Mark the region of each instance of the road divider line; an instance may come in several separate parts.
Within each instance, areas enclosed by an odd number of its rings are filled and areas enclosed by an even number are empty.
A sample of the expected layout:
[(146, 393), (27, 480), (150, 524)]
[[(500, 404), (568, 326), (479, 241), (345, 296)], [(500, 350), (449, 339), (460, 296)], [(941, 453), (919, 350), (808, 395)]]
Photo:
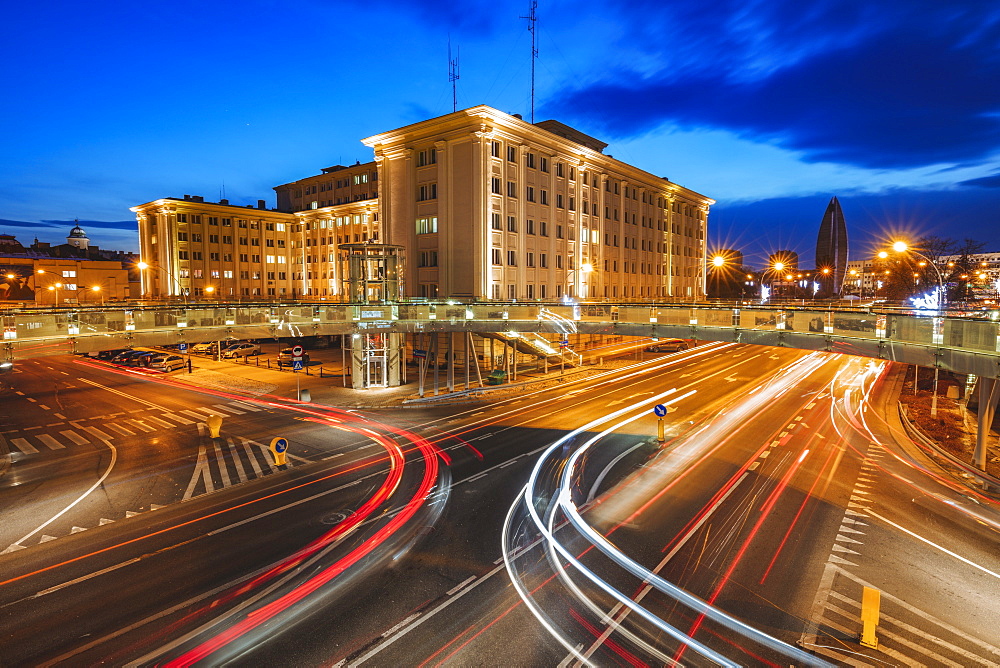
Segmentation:
[(126, 398), (130, 399), (138, 403), (166, 412), (166, 408), (162, 406), (139, 398), (135, 396), (115, 389), (85, 378), (79, 378), (80, 381), (105, 390)]
[(132, 559), (80, 577), (69, 581), (64, 582), (44, 590), (37, 592), (34, 597), (37, 598), (60, 590), (70, 586), (113, 571), (126, 566), (140, 561), (142, 557), (137, 557)]
[(943, 547), (885, 518), (874, 511), (868, 510), (870, 515), (924, 543), (966, 564), (1000, 580), (1000, 574), (982, 566)]

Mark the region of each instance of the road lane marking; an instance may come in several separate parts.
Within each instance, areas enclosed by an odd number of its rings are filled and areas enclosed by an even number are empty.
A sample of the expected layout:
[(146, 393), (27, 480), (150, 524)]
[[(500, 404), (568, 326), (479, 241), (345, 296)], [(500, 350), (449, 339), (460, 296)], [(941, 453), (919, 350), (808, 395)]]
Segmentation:
[(106, 427), (110, 429), (118, 432), (123, 435), (130, 436), (134, 436), (136, 433), (119, 425), (114, 423), (107, 423)]
[(231, 406), (223, 404), (215, 404), (214, 407), (220, 410), (224, 411), (228, 411), (229, 413), (222, 413), (223, 416), (228, 416), (230, 412), (232, 414), (241, 415), (246, 413), (243, 411)]
[(78, 504), (102, 484), (109, 475), (115, 465), (117, 458), (117, 450), (111, 443), (106, 440), (102, 442), (111, 450), (111, 460), (107, 468), (97, 481), (88, 489), (75, 500), (53, 516), (7, 548), (9, 550), (13, 547), (18, 545), (42, 530)]
[(241, 444), (247, 456), (256, 477), (259, 478), (263, 477), (263, 473), (257, 460), (248, 442), (244, 439)]
[(155, 417), (150, 416), (146, 416), (142, 419), (145, 421), (153, 424), (161, 428), (173, 428), (177, 426)]
[(189, 425), (194, 423), (191, 420), (172, 413), (164, 413), (161, 417), (173, 420), (183, 425)]
[(202, 421), (208, 418), (205, 414), (199, 413), (193, 410), (182, 410), (178, 412), (188, 416), (193, 417), (197, 420)]
[(224, 455), (217, 442), (213, 441), (213, 447), (219, 467), (223, 485), (224, 488), (231, 486), (231, 482), (227, 466), (225, 460)]
[(621, 453), (610, 462), (602, 471), (597, 478), (591, 489), (587, 499), (587, 503), (593, 500), (600, 485), (610, 470), (623, 458), (646, 443), (645, 441), (640, 441), (630, 448)]
[(159, 405), (139, 398), (124, 392), (103, 385), (85, 378), (80, 378), (81, 381), (90, 385), (101, 388), (118, 395), (130, 399), (134, 401), (165, 412), (168, 410), (164, 407)]
[(225, 418), (230, 417), (229, 413), (222, 412), (206, 407), (199, 407), (197, 410), (210, 415), (214, 415)]
[(881, 520), (886, 523), (930, 546), (963, 562), (981, 571), (1000, 580), (1000, 574), (977, 564), (925, 538), (894, 523), (878, 514), (873, 511), (869, 510), (870, 515)]
[(227, 438), (228, 447), (232, 456), (233, 462), (241, 482), (246, 482), (248, 479), (241, 459), (233, 441), (231, 438)]
[(242, 401), (233, 401), (232, 404), (246, 409), (254, 412), (258, 412), (264, 410), (264, 409)]
[(66, 417), (60, 413), (54, 413), (53, 415), (58, 418), (62, 420), (66, 420)]
[(91, 443), (89, 440), (82, 437), (76, 432), (71, 430), (66, 430), (59, 433), (77, 445), (83, 445)]
[(24, 454), (31, 454), (36, 453), (39, 451), (25, 439), (21, 438), (10, 439), (10, 443), (13, 445)]
[(151, 432), (156, 430), (152, 427), (147, 426), (144, 422), (135, 418), (129, 420), (130, 425), (141, 430), (146, 433)]
[[(450, 590), (446, 592), (445, 596), (450, 596), (456, 593), (476, 579), (477, 575), (473, 575), (468, 578), (457, 585)], [(400, 628), (405, 624), (405, 622), (398, 625), (392, 629), (388, 632), (383, 634), (382, 633), (383, 637)]]
[(103, 440), (109, 440), (115, 437), (106, 433), (95, 427), (84, 426), (83, 429)]
[(55, 592), (67, 587), (107, 573), (140, 561), (142, 557), (137, 557), (132, 559), (80, 577), (73, 580), (67, 581), (50, 588), (38, 592), (33, 596), (36, 598)]
[(38, 440), (51, 449), (64, 449), (65, 446), (48, 434), (39, 434), (37, 436)]
[(43, 409), (46, 410), (51, 410), (47, 405), (41, 404), (39, 402), (38, 406)]
[(36, 399), (31, 397), (27, 397), (27, 400), (34, 403), (37, 403), (37, 401)]
[(205, 481), (206, 493), (214, 492), (214, 486), (212, 482), (209, 469), (206, 449), (204, 445), (200, 445), (199, 449), (197, 462), (188, 486), (181, 500), (186, 501), (192, 498), (199, 479), (204, 478)]

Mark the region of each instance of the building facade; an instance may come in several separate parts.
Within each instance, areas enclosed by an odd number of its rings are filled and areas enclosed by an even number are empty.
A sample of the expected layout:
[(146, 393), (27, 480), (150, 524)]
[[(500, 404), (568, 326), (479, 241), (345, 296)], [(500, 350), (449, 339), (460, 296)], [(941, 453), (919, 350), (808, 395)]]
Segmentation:
[[(833, 197), (829, 203), (822, 219), (817, 237), (815, 256), (816, 267), (821, 273), (821, 291), (826, 296), (837, 295), (841, 293), (847, 270), (848, 258), (848, 239), (845, 219), (837, 197)], [(822, 269), (827, 269), (829, 273), (822, 273)]]
[(363, 139), (375, 154), (374, 162), (324, 168), (319, 175), (276, 186), (277, 210), (207, 202), (200, 197), (164, 198), (133, 208), (139, 224), (142, 259), (151, 266), (144, 273), (144, 292), (152, 296), (215, 296), (220, 298), (345, 299), (347, 274), (343, 244), (378, 243), (403, 247), (406, 258), (401, 290), (406, 297), (494, 300), (553, 300), (563, 298), (626, 300), (690, 299), (705, 296), (706, 227), (711, 199), (603, 154), (606, 144), (553, 120), (533, 124), (486, 106), (477, 106)]

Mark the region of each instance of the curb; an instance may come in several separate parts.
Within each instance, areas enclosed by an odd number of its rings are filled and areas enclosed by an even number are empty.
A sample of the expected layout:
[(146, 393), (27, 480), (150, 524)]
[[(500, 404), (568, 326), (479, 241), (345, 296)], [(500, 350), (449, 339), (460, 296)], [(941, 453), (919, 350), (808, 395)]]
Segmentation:
[(932, 439), (923, 433), (908, 417), (902, 402), (897, 401), (897, 407), (902, 424), (910, 437), (933, 449), (935, 453), (959, 469), (967, 476), (977, 479), (984, 490), (989, 491), (996, 489), (1000, 490), (1000, 479), (990, 474), (980, 470), (964, 462), (942, 448)]

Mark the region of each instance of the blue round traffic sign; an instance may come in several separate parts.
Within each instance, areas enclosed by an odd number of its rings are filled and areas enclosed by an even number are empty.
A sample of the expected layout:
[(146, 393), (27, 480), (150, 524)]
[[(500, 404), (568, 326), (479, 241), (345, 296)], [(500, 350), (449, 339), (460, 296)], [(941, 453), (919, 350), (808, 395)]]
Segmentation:
[(283, 438), (278, 438), (273, 442), (274, 450), (280, 453), (285, 451), (288, 447), (288, 441)]
[(661, 404), (657, 404), (654, 408), (654, 412), (657, 416), (662, 417), (667, 414), (667, 407)]

